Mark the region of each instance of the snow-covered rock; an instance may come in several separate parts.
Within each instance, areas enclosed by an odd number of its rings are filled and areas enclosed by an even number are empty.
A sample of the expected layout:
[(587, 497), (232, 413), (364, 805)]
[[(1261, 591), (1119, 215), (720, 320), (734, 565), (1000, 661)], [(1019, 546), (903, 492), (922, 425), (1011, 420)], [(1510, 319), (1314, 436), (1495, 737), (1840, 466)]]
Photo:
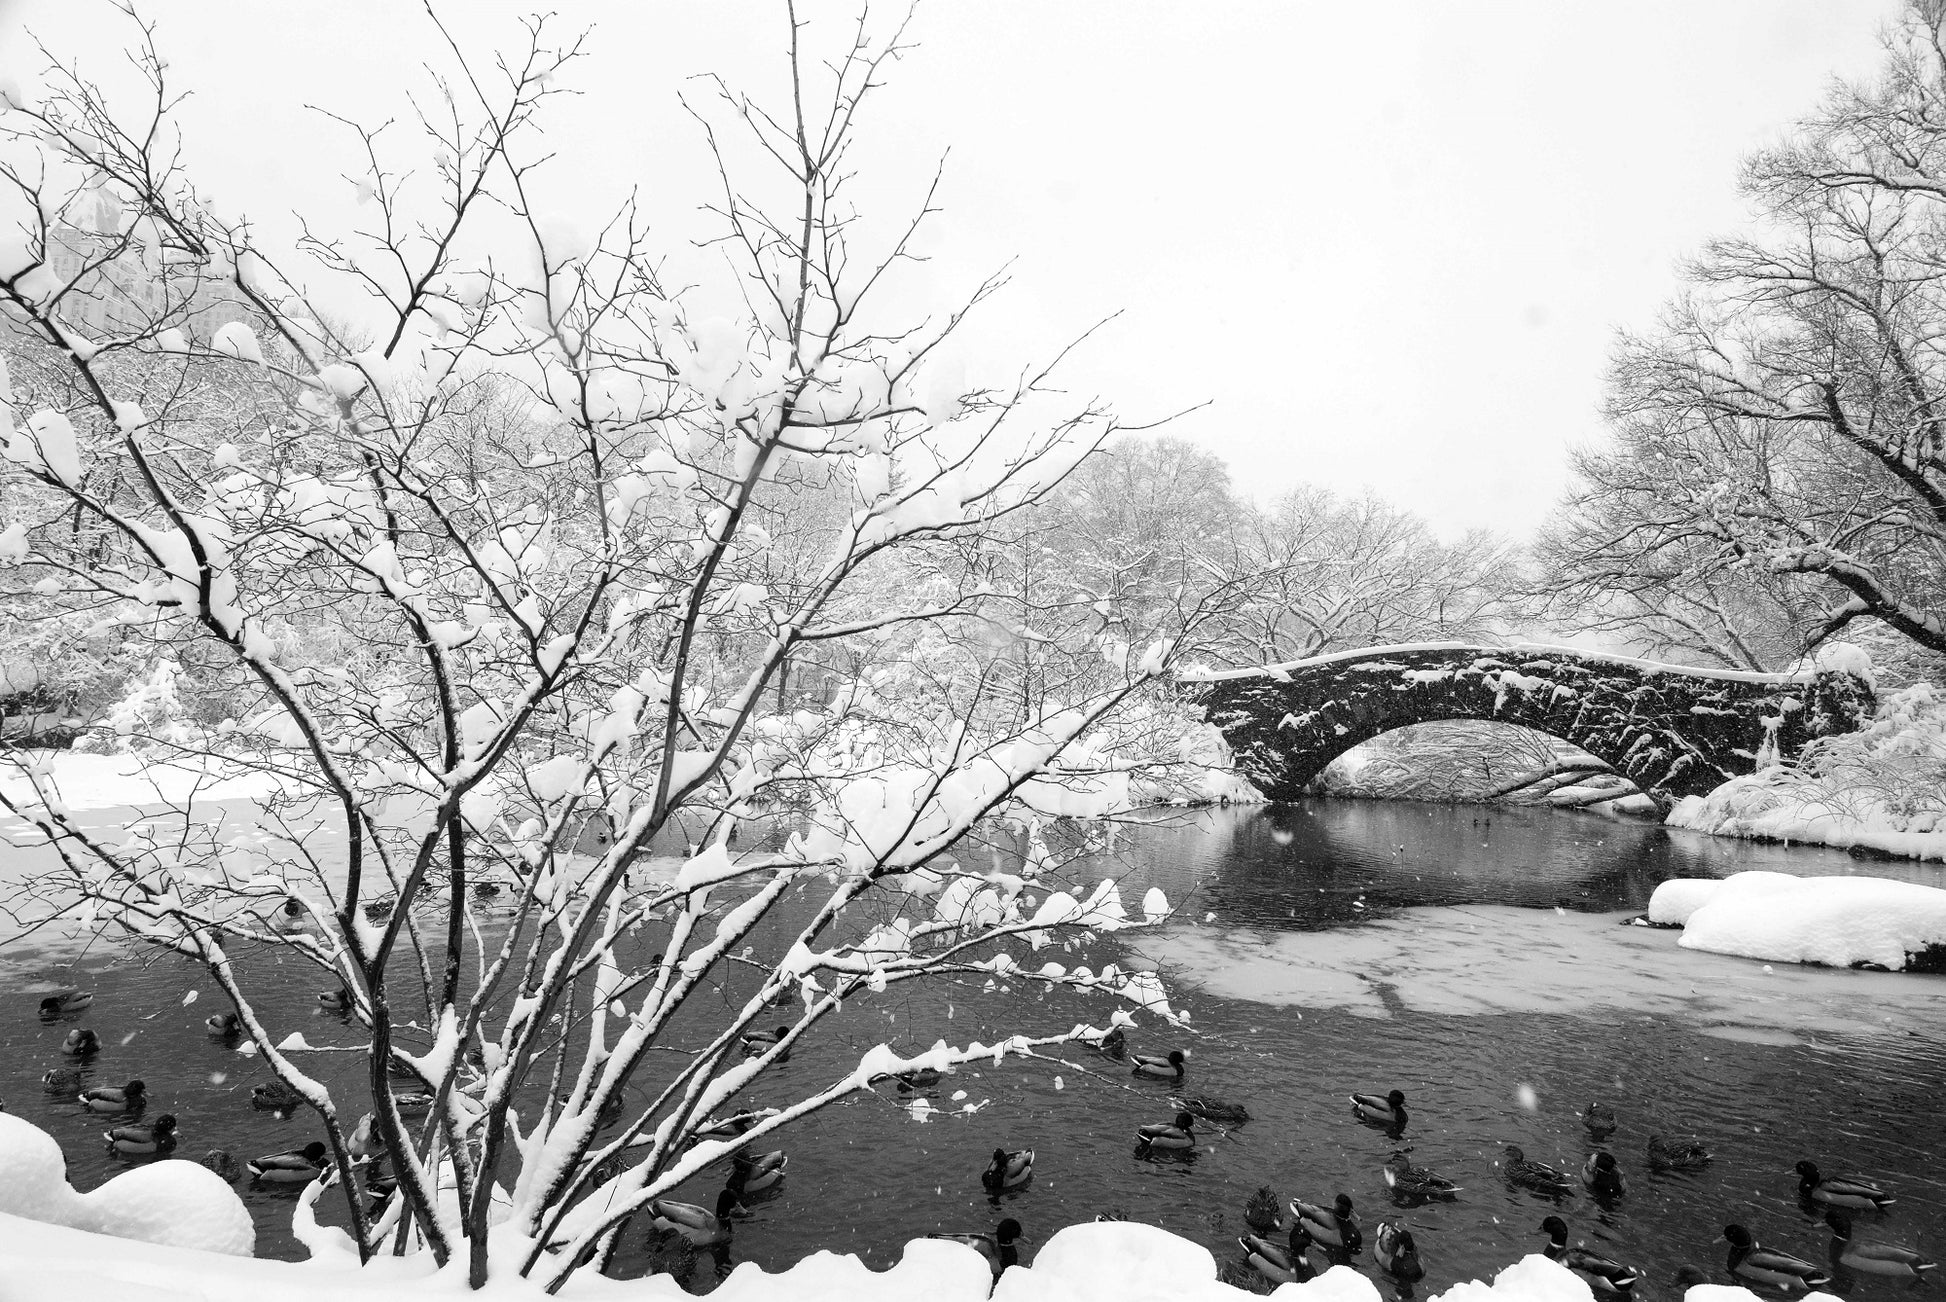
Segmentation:
[(65, 1161), (57, 1141), (28, 1121), (0, 1112), (0, 1213), (113, 1237), (246, 1258), (254, 1253), (255, 1231), (248, 1210), (228, 1183), (196, 1162), (172, 1158), (147, 1164), (116, 1176), (88, 1194), (77, 1193), (67, 1182)]
[(1906, 967), (1909, 955), (1946, 945), (1946, 889), (1874, 877), (1799, 877), (1767, 872), (1745, 872), (1724, 880), (1678, 879), (1662, 883), (1652, 896), (1648, 916), (1652, 922), (1683, 926), (1682, 947), (1766, 960), (1843, 966), (1873, 964), (1896, 970)]

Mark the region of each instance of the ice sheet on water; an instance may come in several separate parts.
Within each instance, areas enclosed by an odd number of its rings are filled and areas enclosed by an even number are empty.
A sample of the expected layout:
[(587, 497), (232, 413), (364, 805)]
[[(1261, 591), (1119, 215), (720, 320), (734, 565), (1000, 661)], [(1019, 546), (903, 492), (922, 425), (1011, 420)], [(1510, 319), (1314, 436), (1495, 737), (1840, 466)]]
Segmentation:
[(1798, 966), (1767, 968), (1762, 963), (1680, 948), (1676, 931), (1619, 925), (1626, 916), (1482, 906), (1413, 908), (1371, 923), (1327, 931), (1281, 932), (1180, 925), (1149, 936), (1144, 947), (1178, 989), (1201, 989), (1222, 997), (1285, 1006), (1342, 1008), (1361, 1016), (1388, 1018), (1388, 997), (1411, 1009), (1449, 1015), (1576, 1013), (1618, 1008), (1679, 1018), (1704, 1033), (1748, 1039), (1756, 1034), (1839, 1035), (1905, 1034), (1912, 1025), (1935, 1025), (1939, 978)]

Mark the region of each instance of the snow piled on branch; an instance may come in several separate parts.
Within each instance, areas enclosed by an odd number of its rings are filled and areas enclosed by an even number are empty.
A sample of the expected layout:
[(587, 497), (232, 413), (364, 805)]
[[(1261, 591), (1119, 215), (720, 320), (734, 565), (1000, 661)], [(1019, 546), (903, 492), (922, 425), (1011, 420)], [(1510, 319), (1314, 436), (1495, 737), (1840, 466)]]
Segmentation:
[(1648, 914), (1651, 923), (1683, 926), (1682, 947), (1757, 959), (1839, 966), (1871, 964), (1895, 970), (1905, 968), (1908, 956), (1946, 943), (1946, 889), (1874, 877), (1800, 877), (1768, 872), (1743, 872), (1724, 880), (1678, 879), (1660, 884), (1652, 897)]
[(1913, 859), (1946, 860), (1946, 694), (1925, 682), (1883, 697), (1872, 725), (1856, 733), (1824, 738), (1807, 746), (1795, 764), (1775, 766), (1725, 782), (1706, 796), (1683, 798), (1669, 814), (1666, 825), (1715, 835), (1860, 848)]

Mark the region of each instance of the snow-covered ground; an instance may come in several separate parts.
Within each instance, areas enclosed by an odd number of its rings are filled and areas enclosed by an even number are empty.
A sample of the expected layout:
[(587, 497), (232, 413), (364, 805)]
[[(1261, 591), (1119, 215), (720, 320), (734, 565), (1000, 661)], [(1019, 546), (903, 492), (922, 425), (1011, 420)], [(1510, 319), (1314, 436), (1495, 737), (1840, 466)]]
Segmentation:
[(1907, 966), (1908, 956), (1946, 943), (1946, 889), (1873, 877), (1800, 877), (1768, 872), (1742, 872), (1725, 879), (1675, 879), (1661, 883), (1653, 894), (1647, 916), (1652, 923), (1683, 926), (1682, 947), (1764, 960), (1833, 966), (1874, 965), (1897, 971)]
[[(210, 1253), (210, 1228), (243, 1211), (233, 1191), (194, 1162), (168, 1159), (119, 1178), (87, 1198), (148, 1171), (157, 1195), (78, 1230), (58, 1215), (80, 1197), (67, 1186), (52, 1139), (27, 1122), (0, 1114), (0, 1294), (9, 1302), (60, 1302), (111, 1297), (118, 1302), (250, 1302), (267, 1297), (283, 1302), (421, 1302), (429, 1296), (543, 1300), (539, 1286), (513, 1275), (494, 1279), (483, 1293), (468, 1293), (462, 1262), (439, 1274), (428, 1257), (386, 1258), (363, 1270), (349, 1257), (326, 1253), (300, 1264)], [(1208, 1249), (1159, 1228), (1128, 1222), (1097, 1222), (1058, 1229), (1031, 1256), (1030, 1264), (1007, 1271), (991, 1290), (995, 1302), (1240, 1302), (1255, 1295), (1217, 1281), (1217, 1263)], [(969, 1246), (922, 1238), (907, 1243), (901, 1262), (887, 1271), (872, 1272), (856, 1256), (819, 1252), (774, 1275), (748, 1262), (735, 1268), (714, 1295), (730, 1302), (983, 1302), (991, 1284), (988, 1262)], [(1560, 1265), (1534, 1254), (1510, 1266), (1490, 1281), (1461, 1283), (1428, 1302), (1593, 1302), (1589, 1285)], [(1373, 1282), (1347, 1267), (1333, 1267), (1309, 1283), (1280, 1285), (1273, 1296), (1283, 1302), (1381, 1302)], [(688, 1295), (667, 1275), (637, 1280), (575, 1279), (559, 1297), (672, 1301)], [(1691, 1289), (1688, 1302), (1756, 1302), (1744, 1289), (1711, 1288), (1705, 1296)]]
[(271, 776), (230, 765), (215, 757), (172, 758), (126, 752), (99, 754), (64, 751), (11, 751), (8, 763), (0, 764), (0, 790), (12, 801), (35, 801), (34, 773), (69, 810), (176, 805), (193, 797), (200, 800), (252, 800), (270, 794), (277, 785)]

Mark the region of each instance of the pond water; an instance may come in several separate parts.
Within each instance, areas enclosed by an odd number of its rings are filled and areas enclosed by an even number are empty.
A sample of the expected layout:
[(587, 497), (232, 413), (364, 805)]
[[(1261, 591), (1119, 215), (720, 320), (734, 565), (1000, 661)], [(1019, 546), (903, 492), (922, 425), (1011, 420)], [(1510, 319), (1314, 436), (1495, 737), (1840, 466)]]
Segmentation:
[[(1883, 1219), (1861, 1214), (1859, 1233), (1946, 1256), (1946, 1125), (1936, 1104), (1946, 1063), (1946, 978), (1770, 966), (1678, 949), (1677, 934), (1620, 926), (1662, 879), (1761, 868), (1808, 874), (1859, 872), (1938, 883), (1934, 867), (1859, 863), (1834, 852), (1723, 841), (1569, 812), (1316, 800), (1273, 808), (1210, 810), (1117, 830), (1097, 856), (1131, 899), (1156, 884), (1179, 906), (1168, 928), (1100, 938), (1084, 961), (1158, 964), (1189, 1026), (1171, 1029), (1144, 1015), (1133, 1048), (1191, 1052), (1187, 1085), (1143, 1081), (1087, 1050), (956, 1073), (931, 1097), (938, 1110), (922, 1121), (890, 1088), (832, 1108), (788, 1135), (789, 1177), (737, 1230), (730, 1257), (776, 1269), (820, 1247), (890, 1265), (907, 1239), (938, 1229), (988, 1229), (1005, 1214), (1024, 1222), (1032, 1245), (1063, 1225), (1113, 1212), (1168, 1227), (1234, 1260), (1245, 1200), (1261, 1184), (1314, 1202), (1349, 1193), (1369, 1238), (1379, 1218), (1397, 1216), (1414, 1229), (1428, 1273), (1420, 1295), (1493, 1272), (1543, 1244), (1542, 1217), (1562, 1214), (1574, 1239), (1649, 1272), (1642, 1295), (1673, 1297), (1675, 1269), (1692, 1263), (1723, 1280), (1722, 1224), (1741, 1220), (1765, 1243), (1823, 1262), (1828, 1236), (1795, 1201), (1795, 1161), (1878, 1176), (1900, 1199)], [(78, 983), (99, 996), (85, 1017), (107, 1047), (89, 1068), (93, 1082), (140, 1076), (183, 1126), (183, 1156), (222, 1146), (242, 1158), (303, 1143), (316, 1127), (249, 1108), (261, 1065), (205, 1038), (201, 1019), (223, 1006), (210, 982), (185, 963), (97, 947), (81, 954), (26, 938), (0, 954), (0, 982), (14, 998), (0, 1018), (0, 1099), (62, 1139), (76, 1186), (88, 1188), (122, 1168), (98, 1140), (104, 1121), (39, 1090), (67, 1027), (37, 1021), (34, 992)], [(880, 1040), (905, 1049), (1104, 1019), (1104, 1003), (1029, 982), (951, 982), (850, 1007), (751, 1094), (753, 1104), (785, 1098), (841, 1073)], [(1593, 1098), (1620, 1114), (1611, 1146), (1630, 1180), (1626, 1195), (1602, 1204), (1578, 1191), (1557, 1204), (1511, 1187), (1497, 1166), (1504, 1144), (1571, 1171), (1592, 1151), (1577, 1114)], [(1411, 1157), (1465, 1186), (1455, 1202), (1394, 1208), (1380, 1169), (1394, 1142), (1352, 1119), (1346, 1093), (1395, 1088), (1409, 1098)], [(1171, 1095), (1199, 1091), (1245, 1103), (1253, 1119), (1229, 1130), (1208, 1126), (1192, 1154), (1152, 1160), (1135, 1152), (1136, 1127), (1172, 1116)], [(313, 1044), (350, 1043), (350, 1031), (315, 1010), (316, 974), (260, 954), (250, 968), (282, 1030), (302, 1029)], [(1716, 1162), (1698, 1175), (1651, 1175), (1642, 1148), (1651, 1131), (1697, 1133), (1714, 1149)], [(977, 1178), (995, 1145), (1038, 1150), (1032, 1185), (993, 1203)], [(302, 1256), (287, 1231), (291, 1192), (246, 1189), (264, 1255)], [(622, 1274), (670, 1264), (640, 1224), (627, 1234)], [(361, 1069), (350, 1055), (314, 1055), (306, 1067), (346, 1088)], [(1897, 1280), (1843, 1279), (1847, 1296), (1890, 1294)], [(708, 1288), (718, 1266), (696, 1262), (691, 1287)], [(707, 1204), (715, 1186), (700, 1181), (683, 1195)]]

